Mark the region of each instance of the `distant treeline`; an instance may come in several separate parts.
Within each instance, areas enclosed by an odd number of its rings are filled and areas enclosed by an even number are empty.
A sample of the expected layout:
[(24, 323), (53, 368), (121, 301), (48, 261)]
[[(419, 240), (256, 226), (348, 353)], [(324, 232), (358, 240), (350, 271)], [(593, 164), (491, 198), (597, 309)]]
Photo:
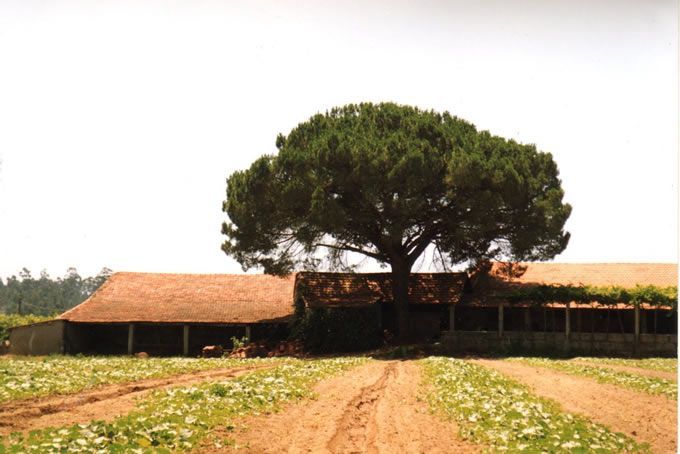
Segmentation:
[(58, 314), (75, 306), (83, 301), (97, 289), (112, 274), (112, 270), (104, 268), (95, 276), (82, 278), (75, 268), (69, 268), (65, 276), (53, 279), (45, 271), (41, 272), (39, 277), (34, 277), (28, 269), (23, 268), (18, 277), (14, 275), (5, 279), (0, 279), (0, 313), (10, 314), (50, 316)]

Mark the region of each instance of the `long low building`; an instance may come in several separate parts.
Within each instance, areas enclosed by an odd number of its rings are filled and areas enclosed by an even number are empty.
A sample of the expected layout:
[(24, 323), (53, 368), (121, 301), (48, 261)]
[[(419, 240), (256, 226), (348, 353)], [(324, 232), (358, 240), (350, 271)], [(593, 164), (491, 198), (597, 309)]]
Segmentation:
[[(211, 275), (140, 273), (121, 272), (115, 274), (84, 302), (51, 321), (14, 328), (10, 334), (11, 353), (19, 354), (81, 353), (90, 354), (128, 354), (142, 351), (156, 355), (197, 355), (204, 345), (221, 345), (230, 348), (232, 338), (255, 340), (285, 338), (294, 313), (294, 300), (301, 299), (307, 307), (336, 307), (375, 306), (380, 315), (378, 329), (394, 332), (396, 323), (389, 273), (330, 273), (302, 272), (283, 278), (264, 275)], [(533, 349), (564, 347), (595, 352), (657, 351), (666, 354), (674, 352), (677, 344), (677, 310), (602, 306), (595, 302), (586, 306), (547, 304), (539, 307), (519, 304), (508, 305), (494, 295), (507, 289), (536, 285), (576, 285), (632, 287), (636, 285), (677, 286), (677, 264), (572, 264), (538, 263), (509, 265), (496, 263), (479, 273), (414, 273), (411, 278), (409, 295), (412, 332), (420, 339), (440, 339), (454, 350), (489, 350), (499, 346)], [(638, 350), (639, 343), (647, 350)]]
[(468, 282), (468, 291), (462, 304), (451, 306), (449, 329), (442, 335), (442, 342), (454, 351), (474, 351), (485, 352), (491, 350), (511, 353), (532, 352), (570, 352), (592, 354), (652, 354), (673, 355), (677, 354), (677, 311), (674, 307), (640, 304), (635, 307), (629, 304), (603, 304), (597, 301), (579, 302), (544, 302), (540, 304), (530, 301), (510, 302), (502, 296), (515, 291), (524, 291), (540, 286), (566, 286), (599, 288), (614, 287), (632, 289), (638, 286), (654, 286), (658, 288), (678, 287), (678, 264), (622, 263), (589, 264), (539, 263), (493, 263), (488, 270), (470, 275)]
[(230, 345), (232, 337), (240, 339), (282, 338), (286, 336), (286, 327), (292, 316), (292, 305), (295, 281), (294, 275), (284, 278), (261, 275), (171, 274), (120, 272), (114, 274), (84, 302), (61, 315), (55, 320), (13, 329), (10, 334), (10, 352), (18, 354), (48, 354), (52, 353), (117, 354), (144, 352), (156, 355), (197, 355), (205, 345)]

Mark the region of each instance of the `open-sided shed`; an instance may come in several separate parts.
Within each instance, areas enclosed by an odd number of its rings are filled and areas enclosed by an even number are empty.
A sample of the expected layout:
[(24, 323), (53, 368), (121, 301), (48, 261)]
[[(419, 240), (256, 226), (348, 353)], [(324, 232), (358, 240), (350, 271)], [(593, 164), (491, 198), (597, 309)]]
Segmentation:
[[(264, 275), (172, 274), (119, 272), (113, 275), (86, 301), (61, 315), (56, 319), (64, 323), (61, 337), (53, 334), (54, 328), (49, 325), (40, 324), (12, 329), (10, 340), (11, 352), (19, 354), (34, 354), (30, 346), (44, 344), (40, 340), (49, 334), (53, 352), (116, 354), (133, 353), (142, 351), (158, 355), (197, 354), (204, 345), (220, 345), (231, 347), (231, 337), (252, 339), (275, 338), (285, 335), (285, 328), (291, 317), (295, 276), (282, 278)], [(33, 343), (18, 341), (33, 338)]]
[[(395, 331), (395, 312), (389, 273), (334, 273), (302, 272), (283, 278), (264, 275), (220, 275), (137, 273), (116, 273), (86, 301), (61, 315), (54, 321), (13, 328), (10, 334), (11, 352), (17, 354), (75, 353), (121, 354), (144, 351), (156, 355), (197, 354), (204, 345), (232, 346), (232, 337), (254, 340), (283, 338), (294, 315), (295, 299), (301, 299), (306, 307), (376, 307), (379, 330)], [(477, 273), (413, 273), (410, 279), (409, 303), (412, 334), (421, 339), (440, 338), (453, 349), (487, 351), (499, 347), (514, 347), (518, 350), (560, 349), (596, 353), (674, 354), (677, 350), (677, 309), (647, 304), (643, 301), (634, 305), (596, 301), (551, 301), (511, 300), (510, 293), (542, 286), (590, 286), (599, 288), (613, 286), (630, 289), (636, 286), (677, 287), (677, 264), (568, 264), (546, 263), (508, 264), (494, 263)]]
[(549, 263), (496, 263), (470, 276), (466, 294), (462, 301), (451, 310), (450, 329), (443, 340), (455, 349), (487, 351), (499, 347), (519, 350), (560, 350), (595, 353), (628, 354), (635, 352), (673, 354), (677, 348), (677, 312), (673, 307), (649, 304), (643, 301), (638, 304), (626, 304), (616, 301), (603, 302), (594, 298), (588, 301), (548, 300), (534, 301), (531, 296), (550, 286), (557, 289), (570, 287), (600, 289), (615, 287), (632, 291), (638, 286), (653, 286), (657, 288), (677, 287), (677, 264), (629, 263), (581, 264)]

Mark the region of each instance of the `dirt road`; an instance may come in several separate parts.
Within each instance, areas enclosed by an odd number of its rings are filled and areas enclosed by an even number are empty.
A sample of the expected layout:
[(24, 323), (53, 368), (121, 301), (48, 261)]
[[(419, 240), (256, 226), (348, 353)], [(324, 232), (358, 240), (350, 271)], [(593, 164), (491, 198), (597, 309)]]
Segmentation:
[(76, 423), (83, 423), (93, 420), (110, 420), (134, 410), (137, 399), (154, 390), (178, 386), (186, 386), (208, 380), (236, 377), (270, 365), (211, 370), (123, 384), (108, 385), (76, 394), (46, 397), (37, 399), (14, 401), (0, 406), (0, 435), (4, 435), (17, 431), (27, 431), (54, 426), (64, 426)]
[(238, 452), (275, 453), (422, 453), (479, 452), (482, 448), (458, 439), (458, 431), (455, 425), (430, 414), (425, 403), (418, 399), (422, 394), (420, 368), (414, 361), (374, 361), (351, 372), (322, 382), (316, 387), (317, 399), (290, 405), (278, 413), (248, 418), (242, 428), (228, 435), (236, 440)]
[(641, 442), (648, 442), (655, 453), (675, 453), (677, 449), (677, 402), (662, 396), (654, 396), (613, 385), (599, 383), (593, 379), (575, 376), (544, 368), (534, 367), (518, 363), (499, 360), (474, 360), (474, 362), (496, 370), (530, 387), (537, 395), (551, 399), (559, 403), (563, 409), (569, 412), (581, 414), (616, 431), (624, 433)]

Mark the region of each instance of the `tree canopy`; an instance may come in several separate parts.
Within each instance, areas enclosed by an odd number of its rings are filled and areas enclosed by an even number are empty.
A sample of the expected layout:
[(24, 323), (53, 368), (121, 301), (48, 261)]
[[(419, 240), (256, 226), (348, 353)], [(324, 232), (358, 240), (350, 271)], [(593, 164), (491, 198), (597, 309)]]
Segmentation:
[(0, 278), (0, 313), (25, 315), (29, 314), (45, 316), (51, 316), (65, 311), (81, 303), (98, 288), (113, 273), (110, 269), (104, 268), (95, 276), (82, 278), (75, 268), (69, 268), (65, 276), (53, 279), (45, 271), (41, 272), (39, 278), (35, 278), (28, 269), (23, 268), (20, 272), (18, 277), (14, 275), (6, 279), (6, 283)]
[(391, 266), (396, 300), (405, 312), (408, 278), (412, 266), (428, 247), (433, 247), (438, 261), (447, 266), (493, 258), (509, 260), (547, 260), (562, 252), (568, 243), (569, 235), (563, 228), (572, 208), (562, 201), (564, 195), (557, 166), (550, 154), (538, 151), (534, 145), (517, 143), (476, 129), (474, 125), (452, 115), (389, 103), (376, 104), (365, 103), (343, 106), (312, 117), (276, 140), (277, 154), (260, 156), (247, 170), (234, 172), (227, 180), (227, 197), (222, 207), (230, 220), (222, 225), (227, 238), (221, 248), (241, 263), (244, 269), (259, 267), (269, 274), (284, 274), (299, 268), (340, 267), (347, 253), (354, 252)]

